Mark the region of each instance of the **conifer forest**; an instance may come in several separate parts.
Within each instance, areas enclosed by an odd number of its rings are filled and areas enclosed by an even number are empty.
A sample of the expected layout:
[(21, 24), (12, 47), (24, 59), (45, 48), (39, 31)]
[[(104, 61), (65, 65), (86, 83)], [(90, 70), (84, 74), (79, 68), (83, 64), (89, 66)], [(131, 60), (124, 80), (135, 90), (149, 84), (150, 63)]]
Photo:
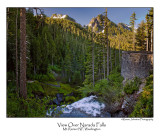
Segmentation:
[[(154, 9), (150, 8), (145, 16), (145, 20), (135, 26), (135, 22), (137, 19), (136, 12), (130, 15), (130, 25), (121, 22), (117, 24), (109, 19), (109, 15), (108, 8), (103, 8), (105, 9), (102, 13), (91, 19), (90, 24), (83, 26), (75, 21), (76, 20), (68, 15), (64, 15), (53, 12), (51, 17), (47, 16), (42, 8), (12, 8), (8, 7), (6, 10), (6, 29), (7, 35), (6, 39), (7, 53), (7, 103), (7, 117), (47, 117), (51, 118), (56, 117), (139, 117), (153, 117), (153, 63), (150, 69), (148, 67), (138, 67), (152, 61), (145, 60), (144, 57), (153, 55), (154, 47), (153, 34), (153, 13)], [(130, 57), (137, 62), (138, 71), (132, 75), (136, 65), (132, 65)], [(139, 69), (146, 73), (145, 77), (141, 77), (142, 73), (138, 74)], [(130, 75), (135, 76), (130, 79)], [(138, 63), (137, 59), (141, 60)]]

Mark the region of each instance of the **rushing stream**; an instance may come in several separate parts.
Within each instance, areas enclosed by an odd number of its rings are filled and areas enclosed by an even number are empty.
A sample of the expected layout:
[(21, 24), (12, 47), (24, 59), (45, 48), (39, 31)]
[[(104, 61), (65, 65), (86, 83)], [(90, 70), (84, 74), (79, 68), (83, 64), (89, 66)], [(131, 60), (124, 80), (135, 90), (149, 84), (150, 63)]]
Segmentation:
[(104, 113), (105, 104), (101, 103), (97, 100), (97, 96), (96, 96), (90, 95), (92, 96), (86, 97), (78, 101), (66, 106), (65, 105), (61, 106), (59, 106), (56, 108), (49, 111), (47, 111), (46, 115), (49, 116), (53, 116), (54, 113), (55, 117), (111, 117), (109, 113), (107, 112)]

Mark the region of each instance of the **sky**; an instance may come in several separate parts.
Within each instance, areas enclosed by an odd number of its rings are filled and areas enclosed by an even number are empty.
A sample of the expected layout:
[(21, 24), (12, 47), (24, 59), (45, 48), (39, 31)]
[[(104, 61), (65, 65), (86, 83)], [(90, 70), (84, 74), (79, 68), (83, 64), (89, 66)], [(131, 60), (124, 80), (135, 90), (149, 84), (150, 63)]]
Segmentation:
[[(41, 8), (43, 9), (45, 14), (49, 17), (51, 17), (51, 15), (55, 13), (60, 14), (66, 14), (75, 19), (77, 23), (81, 24), (82, 26), (84, 25), (88, 25), (90, 21), (93, 17), (95, 17), (99, 14), (103, 14), (105, 12), (105, 8), (84, 8), (86, 7), (78, 8), (69, 8), (65, 7), (67, 8)], [(145, 17), (148, 12), (149, 9), (150, 11), (150, 8), (140, 8), (136, 7), (138, 8), (107, 8), (108, 10), (108, 18), (112, 21), (117, 24), (120, 23), (124, 23), (129, 25), (130, 19), (130, 17), (134, 11), (136, 14), (136, 19), (137, 17), (136, 24), (136, 28), (138, 25), (143, 20), (145, 20)]]

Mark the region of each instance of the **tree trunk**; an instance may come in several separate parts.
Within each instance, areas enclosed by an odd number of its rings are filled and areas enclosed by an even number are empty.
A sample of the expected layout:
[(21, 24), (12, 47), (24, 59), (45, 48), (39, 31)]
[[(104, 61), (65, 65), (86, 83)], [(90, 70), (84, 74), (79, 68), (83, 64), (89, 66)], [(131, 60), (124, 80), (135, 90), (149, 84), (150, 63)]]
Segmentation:
[(34, 75), (36, 75), (36, 65), (34, 63)]
[(17, 37), (17, 26), (18, 12), (18, 8), (17, 8), (16, 21), (16, 88), (18, 98), (19, 96), (19, 88), (18, 75), (18, 53), (17, 46), (18, 48)]
[(7, 8), (7, 22), (6, 26), (7, 34), (7, 42), (8, 40), (8, 27), (9, 15), (9, 8)]
[(37, 17), (37, 8), (35, 8), (36, 10), (36, 19)]
[(98, 75), (99, 81), (101, 78), (101, 72), (100, 67), (99, 65), (98, 72), (99, 73)]
[(153, 31), (151, 29), (151, 52), (153, 52)]
[(92, 43), (93, 44), (92, 51), (92, 70), (93, 74), (92, 72), (93, 82), (93, 88), (95, 84), (94, 79), (94, 44)]
[(20, 8), (20, 92), (21, 98), (22, 96), (25, 100), (27, 98), (27, 94), (26, 81), (26, 9), (24, 8)]
[(120, 53), (120, 39), (119, 41), (119, 64), (121, 64), (121, 60)]
[(135, 44), (135, 33), (133, 29), (133, 50), (136, 51)]
[[(111, 50), (111, 46), (108, 47), (110, 47), (110, 71), (112, 71), (112, 63)], [(110, 43), (108, 44), (110, 45)]]
[[(109, 71), (109, 50), (108, 39), (107, 40), (107, 79), (108, 81)], [(106, 37), (108, 38), (108, 36)]]
[(54, 65), (53, 60), (53, 54), (52, 57), (52, 67)]
[(114, 50), (115, 52), (115, 68), (116, 66), (116, 45)]
[(107, 49), (107, 79), (108, 81), (109, 71), (109, 47), (108, 43), (109, 45), (108, 41), (109, 43), (108, 34), (108, 20), (107, 13), (107, 9), (106, 7), (106, 11), (105, 14), (106, 12), (105, 18), (104, 22), (105, 20), (105, 38)]
[(105, 55), (104, 48), (104, 44), (103, 46), (103, 66), (104, 76), (104, 80), (105, 78)]
[(148, 41), (148, 37), (147, 35), (147, 40), (146, 51), (149, 51), (149, 45)]
[(70, 76), (69, 75), (69, 79), (68, 80), (70, 84), (71, 80)]

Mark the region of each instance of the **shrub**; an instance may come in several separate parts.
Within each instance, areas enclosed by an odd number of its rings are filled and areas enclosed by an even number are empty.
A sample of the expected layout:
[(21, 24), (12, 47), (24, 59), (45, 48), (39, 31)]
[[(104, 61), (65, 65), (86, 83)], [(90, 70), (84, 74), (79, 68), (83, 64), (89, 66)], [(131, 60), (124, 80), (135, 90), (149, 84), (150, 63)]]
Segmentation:
[[(17, 98), (17, 95), (15, 89), (16, 86), (10, 83), (7, 88), (7, 117), (45, 117), (46, 113), (46, 107), (49, 101), (47, 98), (41, 98), (43, 99), (35, 98), (31, 98), (33, 97), (28, 94), (28, 98), (24, 100), (25, 99), (19, 98)], [(37, 86), (39, 85), (35, 85), (38, 83), (30, 83), (30, 87), (29, 90), (33, 89), (40, 90), (42, 89), (38, 87)], [(12, 88), (13, 86), (13, 90)]]
[(34, 80), (37, 80), (41, 82), (51, 81), (55, 81), (55, 78), (53, 74), (51, 73), (47, 73), (47, 75), (40, 74), (36, 74), (34, 77)]
[(99, 81), (95, 84), (94, 91), (95, 92), (96, 92), (100, 99), (100, 100), (109, 104), (117, 100), (118, 99), (118, 95), (119, 95), (121, 90), (119, 86), (119, 89), (118, 89), (114, 87), (115, 85), (113, 84), (114, 82), (111, 84), (111, 82), (106, 79), (104, 79)]
[(100, 80), (96, 82), (94, 87), (91, 85), (85, 85), (85, 86), (80, 88), (80, 91), (84, 94), (82, 95), (86, 96), (90, 94), (93, 94), (99, 96), (100, 100), (105, 102), (110, 103), (115, 101), (118, 100), (122, 90), (122, 85), (123, 77), (121, 77), (120, 72), (119, 74), (116, 70), (114, 71), (110, 74), (108, 78), (110, 80), (104, 79)]
[(153, 75), (150, 75), (146, 80), (146, 84), (142, 93), (141, 94), (141, 95), (134, 108), (134, 110), (131, 114), (130, 117), (153, 117)]
[(99, 81), (95, 84), (94, 91), (101, 94), (107, 92), (108, 89), (109, 91), (109, 86), (108, 88), (109, 83), (108, 80), (104, 79), (103, 79)]
[(48, 73), (47, 76), (49, 78), (43, 81), (55, 81), (55, 78), (53, 74), (52, 73)]
[(54, 71), (57, 73), (59, 73), (63, 70), (57, 65), (51, 66), (50, 64), (49, 69), (49, 70)]
[(77, 71), (73, 74), (72, 79), (72, 83), (76, 84), (81, 83), (81, 76), (80, 71)]
[(44, 101), (45, 99), (32, 98), (28, 98), (24, 100), (25, 99), (18, 98), (17, 100), (17, 97), (13, 96), (11, 98), (7, 98), (7, 116), (10, 117), (45, 117), (46, 113), (46, 106), (49, 101)]
[(93, 93), (94, 89), (93, 91), (93, 86), (91, 85), (84, 85), (84, 87), (80, 87), (79, 90), (82, 94), (82, 97), (85, 97), (92, 93)]
[(33, 96), (32, 93), (40, 94), (44, 94), (45, 92), (41, 84), (42, 83), (37, 82), (39, 81), (35, 81), (32, 83), (27, 83), (27, 91), (29, 96)]
[(123, 89), (126, 94), (131, 94), (135, 91), (138, 91), (139, 89), (140, 83), (141, 85), (141, 80), (137, 77), (136, 77), (132, 80), (127, 82), (124, 87)]

